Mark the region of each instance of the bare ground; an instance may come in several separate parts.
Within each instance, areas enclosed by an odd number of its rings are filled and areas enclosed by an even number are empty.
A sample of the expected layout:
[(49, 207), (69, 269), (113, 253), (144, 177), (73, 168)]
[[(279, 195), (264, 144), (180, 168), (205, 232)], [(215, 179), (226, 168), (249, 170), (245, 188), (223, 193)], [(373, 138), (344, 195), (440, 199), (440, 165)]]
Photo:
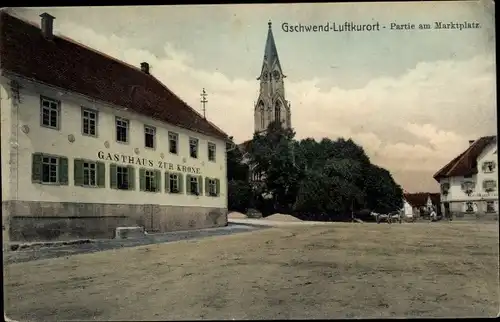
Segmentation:
[(180, 319), (261, 319), (369, 317), (435, 317), (496, 316), (499, 311), (498, 225), (494, 224), (445, 223), (441, 224), (336, 224), (331, 225), (284, 227), (220, 237), (210, 237), (200, 240), (151, 245), (46, 260), (6, 265), (4, 274), (6, 314), (17, 320), (157, 320)]

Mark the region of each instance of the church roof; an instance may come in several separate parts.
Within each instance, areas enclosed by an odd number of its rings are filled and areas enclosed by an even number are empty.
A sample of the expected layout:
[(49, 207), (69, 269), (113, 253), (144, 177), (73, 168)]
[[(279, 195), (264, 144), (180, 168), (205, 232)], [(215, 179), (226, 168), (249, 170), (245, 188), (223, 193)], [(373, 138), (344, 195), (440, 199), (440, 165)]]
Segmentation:
[(263, 63), (263, 69), (265, 65), (266, 66), (268, 71), (271, 71), (275, 63), (276, 63), (280, 71), (282, 70), (281, 67), (275, 42), (272, 30), (272, 24), (269, 20), (268, 27), (268, 31), (266, 43), (265, 48)]
[(143, 72), (139, 69), (62, 36), (54, 36), (53, 40), (48, 40), (43, 37), (40, 28), (30, 23), (15, 17), (3, 11), (0, 14), (0, 64), (2, 71), (41, 83), (84, 95), (109, 104), (125, 108), (146, 116), (213, 137), (224, 139), (228, 138), (227, 134), (209, 122), (152, 75)]
[(486, 147), (490, 144), (496, 142), (496, 136), (486, 136), (480, 138), (472, 143), (466, 150), (452, 160), (442, 168), (434, 175), (434, 179), (439, 182), (440, 178), (444, 178), (458, 176), (463, 176), (477, 174), (477, 159)]

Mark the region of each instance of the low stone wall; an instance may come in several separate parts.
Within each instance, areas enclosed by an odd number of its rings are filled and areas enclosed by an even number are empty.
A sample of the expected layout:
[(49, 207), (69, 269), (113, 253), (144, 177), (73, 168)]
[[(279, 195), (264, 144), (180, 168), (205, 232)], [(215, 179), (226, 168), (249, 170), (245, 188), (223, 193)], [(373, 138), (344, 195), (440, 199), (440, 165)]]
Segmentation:
[(85, 238), (97, 239), (102, 238), (114, 238), (116, 227), (133, 226), (143, 227), (148, 232), (158, 233), (172, 231), (227, 226), (227, 209), (221, 208), (171, 206), (151, 205), (103, 204), (61, 203), (52, 202), (2, 201), (3, 215), (4, 237), (11, 241), (42, 241), (67, 240)]

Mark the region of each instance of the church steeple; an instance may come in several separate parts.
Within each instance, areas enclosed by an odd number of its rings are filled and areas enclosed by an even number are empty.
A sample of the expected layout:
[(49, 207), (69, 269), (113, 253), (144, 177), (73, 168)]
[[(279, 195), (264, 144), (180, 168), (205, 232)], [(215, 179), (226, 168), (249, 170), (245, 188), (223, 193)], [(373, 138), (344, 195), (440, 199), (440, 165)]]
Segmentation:
[(286, 77), (283, 73), (278, 54), (272, 30), (272, 24), (270, 20), (268, 23), (268, 30), (264, 53), (263, 61), (260, 76), (256, 79), (260, 81), (260, 90), (254, 114), (255, 118), (255, 132), (260, 132), (265, 131), (270, 123), (276, 120), (280, 120), (282, 127), (291, 128), (291, 115), (289, 102), (285, 100), (284, 78)]
[(269, 71), (272, 70), (275, 65), (276, 65), (277, 69), (282, 70), (281, 67), (277, 50), (272, 30), (272, 23), (270, 20), (268, 23), (268, 32), (266, 42), (264, 55), (263, 62), (263, 68), (266, 67)]

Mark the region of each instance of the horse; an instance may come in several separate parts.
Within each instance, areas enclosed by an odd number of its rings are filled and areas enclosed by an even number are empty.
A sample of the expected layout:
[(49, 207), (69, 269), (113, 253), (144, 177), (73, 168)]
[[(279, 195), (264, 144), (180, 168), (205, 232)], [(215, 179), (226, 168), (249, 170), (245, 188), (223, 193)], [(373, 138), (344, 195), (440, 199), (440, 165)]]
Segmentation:
[(402, 223), (402, 215), (400, 211), (395, 211), (388, 214), (389, 219), (389, 223), (396, 222)]
[(382, 221), (385, 221), (391, 224), (389, 215), (385, 214), (380, 214), (375, 212), (371, 212), (370, 214), (375, 217), (376, 221), (378, 224)]

